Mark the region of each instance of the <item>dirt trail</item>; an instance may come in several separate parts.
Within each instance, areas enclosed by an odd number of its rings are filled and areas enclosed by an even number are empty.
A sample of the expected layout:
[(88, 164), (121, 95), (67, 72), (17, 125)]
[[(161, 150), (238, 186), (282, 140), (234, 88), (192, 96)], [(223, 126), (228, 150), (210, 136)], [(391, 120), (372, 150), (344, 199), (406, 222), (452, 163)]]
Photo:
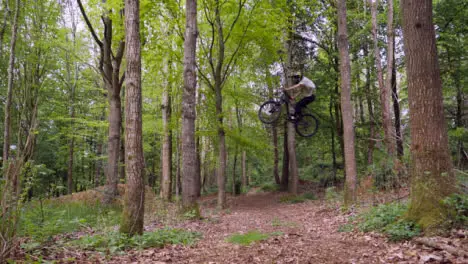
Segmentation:
[[(444, 253), (434, 253), (432, 249), (424, 248), (408, 243), (388, 243), (382, 236), (338, 232), (340, 226), (346, 222), (346, 217), (339, 213), (339, 209), (323, 201), (310, 201), (300, 204), (285, 204), (279, 202), (280, 194), (268, 193), (251, 195), (238, 197), (230, 200), (230, 209), (220, 214), (212, 215), (213, 206), (202, 206), (203, 215), (209, 215), (205, 220), (185, 223), (180, 226), (203, 234), (203, 238), (195, 245), (191, 247), (174, 246), (163, 249), (153, 249), (137, 252), (131, 252), (127, 255), (110, 259), (114, 263), (270, 263), (463, 263), (458, 259), (448, 256)], [(226, 242), (226, 238), (235, 233), (244, 233), (252, 230), (256, 230), (266, 233), (274, 233), (278, 234), (264, 241), (247, 246), (234, 245)], [(205, 199), (204, 203), (213, 204), (213, 202)]]

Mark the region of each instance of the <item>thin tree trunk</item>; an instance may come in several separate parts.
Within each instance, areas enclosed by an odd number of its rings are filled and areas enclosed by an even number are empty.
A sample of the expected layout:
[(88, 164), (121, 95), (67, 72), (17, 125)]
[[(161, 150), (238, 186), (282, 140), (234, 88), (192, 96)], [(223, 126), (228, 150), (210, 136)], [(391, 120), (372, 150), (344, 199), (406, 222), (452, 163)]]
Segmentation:
[(126, 72), (127, 76), (126, 85), (126, 104), (125, 108), (126, 128), (126, 157), (125, 159), (127, 179), (122, 220), (122, 224), (120, 228), (121, 232), (131, 235), (143, 233), (144, 219), (144, 203), (145, 196), (144, 173), (144, 162), (142, 140), (142, 100), (141, 77), (141, 54), (140, 31), (139, 4), (139, 0), (125, 0), (125, 17), (126, 39), (127, 44), (126, 57), (127, 65)]
[(197, 195), (197, 178), (199, 174), (197, 172), (197, 157), (195, 139), (195, 127), (196, 111), (195, 107), (196, 99), (196, 49), (197, 27), (197, 4), (196, 0), (188, 0), (186, 3), (186, 28), (184, 44), (184, 89), (182, 101), (182, 189), (182, 199), (183, 205), (186, 210), (190, 210), (198, 208), (196, 203)]
[[(365, 89), (366, 93), (366, 100), (368, 108), (369, 116), (369, 139), (367, 155), (367, 164), (372, 166), (373, 162), (373, 155), (375, 143), (375, 119), (374, 114), (372, 97), (371, 80), (371, 67), (369, 62), (367, 62), (366, 77)], [(368, 51), (367, 44), (366, 44), (363, 49), (364, 57), (368, 57), (369, 52)]]
[(397, 88), (397, 82), (396, 73), (395, 60), (393, 60), (393, 66), (392, 75), (391, 80), (392, 78), (392, 94), (393, 104), (395, 119), (395, 131), (396, 135), (397, 153), (398, 158), (402, 158), (404, 154), (403, 137), (402, 133), (401, 132), (401, 122), (400, 111), (399, 98)]
[(181, 165), (181, 143), (180, 136), (178, 136), (177, 138), (176, 145), (177, 143), (176, 153), (177, 163), (176, 174), (175, 189), (175, 193), (176, 197), (180, 197), (181, 193), (182, 186), (181, 179), (182, 178), (181, 174), (182, 170)]
[[(171, 91), (169, 82), (166, 82), (162, 100), (162, 108), (163, 130), (164, 130), (162, 146), (162, 166), (161, 185), (160, 196), (163, 200), (170, 201), (172, 194), (172, 132), (170, 127), (171, 113)], [(166, 72), (166, 76), (170, 73)], [(166, 65), (163, 67), (167, 67)]]
[(10, 139), (11, 117), (11, 110), (12, 98), (14, 82), (14, 74), (15, 54), (15, 50), (17, 37), (18, 25), (18, 20), (20, 9), (21, 0), (16, 0), (15, 12), (12, 30), (10, 45), (10, 54), (8, 68), (8, 75), (7, 98), (5, 108), (4, 131), (4, 135), (3, 139), (4, 143), (3, 150), (3, 168), (7, 168), (8, 164), (10, 144)]
[(246, 158), (246, 151), (243, 151), (242, 154), (241, 168), (242, 170), (242, 185), (245, 191), (246, 187), (247, 189), (248, 184), (247, 175)]
[(233, 167), (232, 182), (232, 194), (233, 196), (237, 194), (236, 191), (236, 172), (237, 160), (238, 152), (238, 148), (237, 145), (235, 150), (234, 157)]
[[(374, 54), (377, 71), (378, 82), (380, 90), (380, 97), (382, 108), (382, 120), (384, 132), (384, 140), (387, 151), (390, 156), (393, 156), (395, 152), (395, 144), (394, 137), (392, 137), (393, 133), (391, 118), (390, 97), (391, 89), (390, 84), (386, 85), (385, 86), (384, 81), (382, 67), (381, 63), (380, 50), (378, 46), (377, 29), (377, 12), (378, 0), (372, 3), (371, 14), (372, 12), (372, 29), (374, 45)], [(387, 78), (390, 79), (391, 71)], [(393, 60), (392, 56), (387, 56), (388, 58), (392, 57), (392, 61)]]
[(409, 112), (410, 110), (411, 151), (412, 159), (410, 204), (408, 214), (408, 218), (414, 221), (429, 233), (445, 223), (449, 212), (441, 201), (456, 191), (456, 184), (451, 157), (448, 147), (447, 127), (444, 113), (442, 87), (439, 68), (432, 14), (432, 1), (424, 0), (402, 0), (401, 7), (403, 19), (404, 47), (407, 65)]
[(341, 89), (341, 99), (344, 134), (343, 132), (345, 152), (345, 169), (346, 173), (345, 196), (344, 198), (345, 206), (355, 203), (356, 199), (356, 193), (357, 175), (355, 155), (354, 138), (353, 117), (352, 115), (353, 111), (351, 101), (351, 69), (349, 57), (348, 39), (346, 11), (346, 0), (338, 0), (338, 45), (340, 57)]
[(223, 128), (222, 105), (222, 98), (221, 91), (219, 88), (219, 92), (216, 95), (216, 113), (218, 117), (218, 141), (219, 139), (218, 146), (219, 150), (218, 159), (219, 165), (217, 174), (218, 196), (218, 208), (225, 208), (226, 204), (225, 184), (226, 180), (225, 174), (226, 172), (226, 160), (227, 152), (226, 154), (225, 133)]
[(5, 34), (7, 21), (9, 17), (10, 12), (8, 2), (8, 0), (3, 0), (4, 7), (3, 11), (4, 11), (2, 24), (0, 30), (0, 58), (4, 59), (3, 58), (3, 48), (4, 36)]
[[(73, 176), (74, 148), (74, 136), (72, 133), (69, 145), (69, 155), (68, 162), (67, 181), (67, 186), (68, 194), (71, 194), (73, 191)], [(71, 127), (73, 130), (73, 120), (75, 117), (75, 113), (73, 108), (72, 107), (71, 120), (72, 118), (72, 123)]]
[(335, 129), (333, 123), (334, 123), (333, 108), (333, 94), (330, 94), (329, 114), (330, 116), (331, 124), (330, 128), (331, 144), (332, 162), (333, 170), (333, 183), (335, 186), (338, 182), (337, 177), (337, 169), (336, 152), (335, 133)]
[(288, 138), (287, 121), (284, 122), (283, 144), (283, 158), (281, 182), (281, 190), (284, 191), (288, 190), (289, 180), (289, 165), (288, 144)]
[(279, 174), (279, 160), (278, 141), (278, 130), (276, 126), (272, 126), (273, 148), (274, 146), (274, 166), (273, 170), (275, 181), (276, 184), (279, 185), (281, 184), (281, 180)]

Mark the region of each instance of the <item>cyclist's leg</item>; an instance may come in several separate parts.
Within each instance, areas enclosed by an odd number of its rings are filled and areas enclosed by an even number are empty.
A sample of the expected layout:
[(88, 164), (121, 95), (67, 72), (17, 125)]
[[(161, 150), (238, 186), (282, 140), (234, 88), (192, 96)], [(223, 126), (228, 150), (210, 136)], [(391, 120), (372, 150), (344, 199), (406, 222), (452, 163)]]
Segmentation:
[(298, 102), (295, 107), (295, 112), (297, 115), (301, 115), (302, 113), (302, 109), (306, 107), (307, 105), (315, 100), (315, 95), (310, 95), (312, 96), (305, 97)]

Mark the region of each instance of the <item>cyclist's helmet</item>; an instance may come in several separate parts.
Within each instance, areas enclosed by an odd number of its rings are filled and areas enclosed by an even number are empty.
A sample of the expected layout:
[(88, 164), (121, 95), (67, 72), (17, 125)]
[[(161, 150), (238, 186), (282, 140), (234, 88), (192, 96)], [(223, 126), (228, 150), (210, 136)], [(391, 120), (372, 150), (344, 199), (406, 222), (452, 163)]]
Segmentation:
[(292, 71), (291, 77), (292, 85), (295, 85), (299, 83), (302, 79), (302, 77), (303, 77), (301, 72), (299, 71), (294, 71), (293, 73)]

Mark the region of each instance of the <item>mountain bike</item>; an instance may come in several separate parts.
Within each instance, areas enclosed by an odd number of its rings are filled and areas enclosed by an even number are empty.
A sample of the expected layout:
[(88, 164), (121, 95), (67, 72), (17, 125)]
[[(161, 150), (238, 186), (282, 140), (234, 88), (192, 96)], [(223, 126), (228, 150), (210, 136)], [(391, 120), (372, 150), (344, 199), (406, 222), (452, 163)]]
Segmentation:
[(309, 113), (303, 113), (304, 108), (300, 111), (292, 113), (288, 110), (291, 103), (288, 95), (281, 91), (281, 95), (278, 98), (264, 102), (260, 107), (258, 114), (259, 118), (263, 123), (268, 124), (273, 124), (278, 121), (282, 111), (282, 105), (285, 105), (287, 110), (287, 121), (294, 123), (296, 132), (303, 137), (310, 137), (316, 134), (318, 127), (319, 122), (317, 118), (313, 115)]

